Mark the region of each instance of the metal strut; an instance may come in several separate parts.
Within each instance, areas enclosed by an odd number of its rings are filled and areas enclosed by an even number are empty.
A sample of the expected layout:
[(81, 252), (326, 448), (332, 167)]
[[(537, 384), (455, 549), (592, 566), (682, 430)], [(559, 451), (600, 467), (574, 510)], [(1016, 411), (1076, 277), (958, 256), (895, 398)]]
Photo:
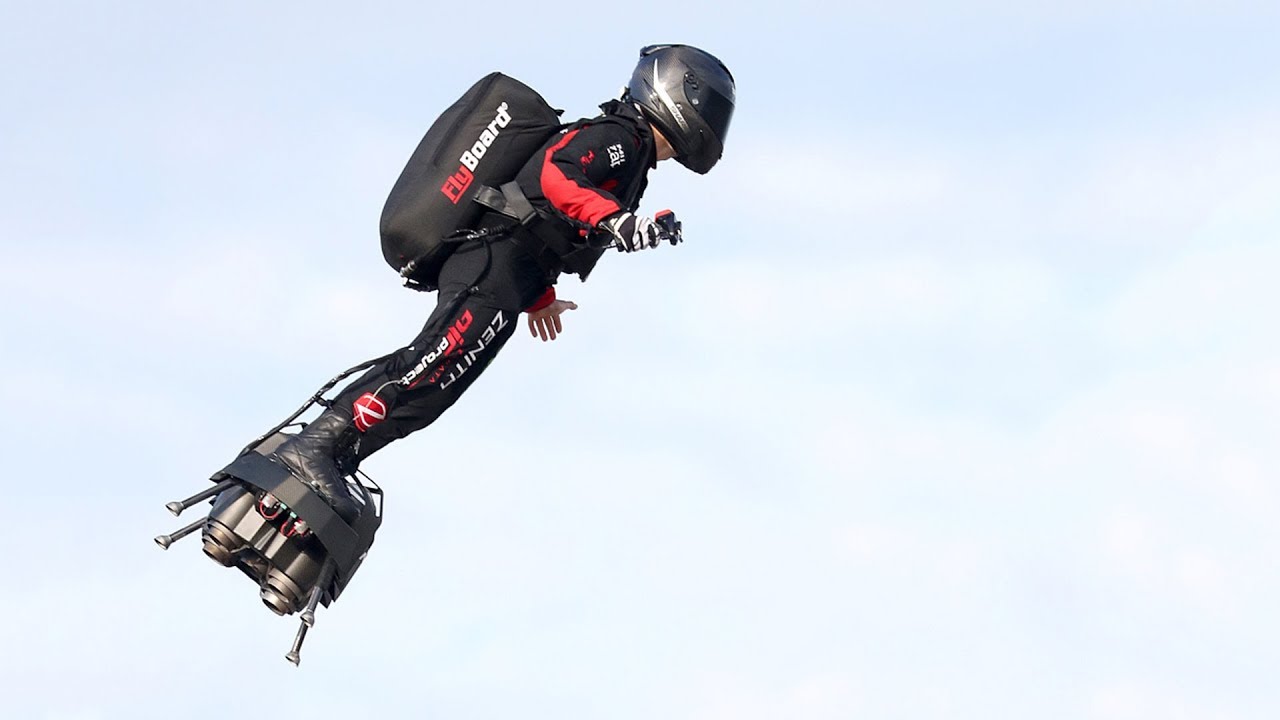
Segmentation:
[(204, 500), (213, 497), (225, 490), (236, 484), (236, 480), (229, 478), (218, 483), (213, 487), (200, 492), (184, 500), (180, 501), (167, 503), (165, 507), (175, 516), (179, 516), (183, 511)]
[(161, 548), (167, 550), (172, 543), (184, 537), (201, 528), (205, 525), (207, 518), (202, 518), (194, 522), (169, 535), (163, 535), (157, 536), (154, 540)]
[(336, 571), (336, 563), (331, 556), (325, 560), (316, 583), (312, 589), (306, 607), (301, 615), (301, 622), (290, 652), (285, 655), (286, 659), (295, 666), (300, 665), (300, 651), (308, 629), (315, 625), (315, 612)]
[(330, 555), (325, 561), (315, 585), (312, 590), (306, 607), (301, 615), (302, 622), (310, 627), (315, 625), (315, 612), (322, 598), (323, 593), (326, 592), (336, 572), (336, 562)]
[(299, 628), (291, 649), (286, 655), (286, 659), (296, 667), (300, 665), (300, 650), (308, 629), (308, 624), (302, 623)]

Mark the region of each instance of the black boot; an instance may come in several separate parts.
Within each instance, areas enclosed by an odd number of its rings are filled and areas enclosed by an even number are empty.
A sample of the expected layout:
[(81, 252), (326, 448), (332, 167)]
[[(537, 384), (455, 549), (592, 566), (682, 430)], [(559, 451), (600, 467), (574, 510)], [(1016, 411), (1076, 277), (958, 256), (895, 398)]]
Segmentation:
[(336, 404), (310, 423), (300, 432), (278, 447), (271, 457), (286, 466), (294, 475), (314, 489), (335, 511), (349, 525), (359, 516), (362, 508), (347, 491), (346, 482), (336, 459), (348, 451), (355, 438), (350, 411)]

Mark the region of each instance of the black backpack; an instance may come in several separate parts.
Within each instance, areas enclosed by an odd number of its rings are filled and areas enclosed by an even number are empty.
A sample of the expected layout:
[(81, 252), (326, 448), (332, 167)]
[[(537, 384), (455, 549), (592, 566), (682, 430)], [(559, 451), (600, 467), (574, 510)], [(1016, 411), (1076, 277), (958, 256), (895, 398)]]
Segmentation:
[(433, 123), (409, 160), (390, 193), (381, 215), (380, 232), (384, 259), (405, 278), (427, 288), (435, 288), (441, 266), (456, 244), (444, 240), (458, 230), (473, 227), (486, 208), (475, 200), (482, 187), (495, 188), (513, 180), (523, 166), (562, 126), (557, 112), (537, 92), (513, 78), (494, 71), (476, 83)]

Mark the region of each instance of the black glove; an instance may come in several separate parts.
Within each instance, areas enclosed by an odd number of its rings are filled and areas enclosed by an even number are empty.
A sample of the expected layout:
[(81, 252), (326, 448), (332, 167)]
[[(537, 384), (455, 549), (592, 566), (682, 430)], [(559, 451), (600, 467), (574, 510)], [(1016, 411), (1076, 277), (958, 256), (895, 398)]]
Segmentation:
[(624, 252), (632, 252), (657, 246), (664, 235), (661, 229), (652, 219), (627, 212), (620, 212), (606, 218), (599, 223), (598, 228), (613, 237), (614, 241), (613, 245)]

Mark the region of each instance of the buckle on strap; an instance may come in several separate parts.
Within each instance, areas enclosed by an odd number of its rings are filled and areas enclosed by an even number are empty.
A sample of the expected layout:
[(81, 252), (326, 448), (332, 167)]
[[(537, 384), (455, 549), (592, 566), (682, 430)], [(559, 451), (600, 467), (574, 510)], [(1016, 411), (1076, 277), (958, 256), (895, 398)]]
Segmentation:
[(515, 180), (503, 184), (498, 189), (482, 184), (474, 196), (474, 201), (496, 212), (516, 220), (523, 225), (527, 225), (533, 220), (538, 217), (538, 213), (524, 194)]

